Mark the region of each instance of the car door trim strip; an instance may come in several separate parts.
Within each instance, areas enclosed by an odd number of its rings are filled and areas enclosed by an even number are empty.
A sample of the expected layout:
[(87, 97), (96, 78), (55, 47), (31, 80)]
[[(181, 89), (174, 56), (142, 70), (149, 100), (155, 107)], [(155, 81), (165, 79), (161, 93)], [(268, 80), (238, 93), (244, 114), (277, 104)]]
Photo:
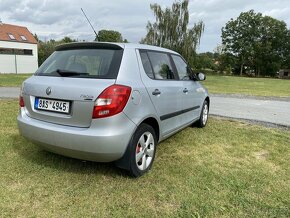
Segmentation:
[(167, 119), (169, 119), (176, 116), (180, 115), (184, 113), (186, 113), (190, 111), (196, 110), (196, 109), (200, 108), (200, 106), (196, 106), (194, 107), (193, 107), (179, 111), (168, 114), (162, 115), (160, 118), (161, 121), (163, 121)]

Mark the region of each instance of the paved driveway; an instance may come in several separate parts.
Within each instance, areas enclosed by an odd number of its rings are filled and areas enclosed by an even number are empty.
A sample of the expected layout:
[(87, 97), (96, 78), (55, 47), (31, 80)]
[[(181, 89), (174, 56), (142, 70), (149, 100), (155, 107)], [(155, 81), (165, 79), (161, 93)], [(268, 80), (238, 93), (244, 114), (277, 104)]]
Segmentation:
[[(250, 120), (261, 122), (271, 123), (279, 125), (286, 126), (290, 127), (290, 98), (266, 98), (238, 96), (228, 95), (211, 95), (211, 101), (210, 114), (219, 116)], [(19, 94), (19, 88), (11, 87), (0, 87), (0, 98), (18, 98)]]

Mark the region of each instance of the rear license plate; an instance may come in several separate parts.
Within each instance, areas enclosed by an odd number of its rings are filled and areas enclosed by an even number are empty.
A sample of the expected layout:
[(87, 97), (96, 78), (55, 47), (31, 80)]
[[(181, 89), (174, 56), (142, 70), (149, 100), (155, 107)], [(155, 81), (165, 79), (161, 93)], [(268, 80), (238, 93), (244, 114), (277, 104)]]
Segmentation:
[(64, 101), (48, 99), (39, 98), (35, 98), (35, 102), (34, 107), (35, 109), (40, 110), (50, 111), (62, 113), (68, 114), (70, 110), (70, 102), (68, 101)]

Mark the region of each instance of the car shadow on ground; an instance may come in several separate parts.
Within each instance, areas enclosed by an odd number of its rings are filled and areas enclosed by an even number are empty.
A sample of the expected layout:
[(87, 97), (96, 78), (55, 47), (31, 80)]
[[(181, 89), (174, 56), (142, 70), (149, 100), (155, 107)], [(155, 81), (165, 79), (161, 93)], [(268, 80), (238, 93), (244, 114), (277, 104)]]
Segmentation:
[(112, 163), (104, 163), (88, 161), (81, 160), (67, 157), (49, 152), (44, 150), (39, 146), (34, 144), (18, 134), (14, 134), (12, 137), (13, 142), (12, 146), (14, 151), (22, 158), (26, 161), (28, 161), (34, 164), (41, 166), (41, 168), (51, 168), (56, 169), (60, 171), (70, 172), (71, 173), (91, 175), (91, 174), (107, 176), (114, 177), (126, 177), (130, 178), (127, 171), (118, 168)]

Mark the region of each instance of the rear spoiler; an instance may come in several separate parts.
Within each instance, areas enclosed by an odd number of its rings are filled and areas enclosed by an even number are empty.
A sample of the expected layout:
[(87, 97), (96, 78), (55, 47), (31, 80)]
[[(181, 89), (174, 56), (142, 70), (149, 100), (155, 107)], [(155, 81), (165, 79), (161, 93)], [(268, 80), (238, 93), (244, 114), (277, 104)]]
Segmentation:
[(77, 42), (73, 43), (68, 43), (62, 44), (56, 47), (56, 51), (70, 50), (79, 49), (103, 49), (118, 50), (122, 50), (124, 49), (121, 44), (108, 43), (104, 42), (105, 43), (95, 42)]

